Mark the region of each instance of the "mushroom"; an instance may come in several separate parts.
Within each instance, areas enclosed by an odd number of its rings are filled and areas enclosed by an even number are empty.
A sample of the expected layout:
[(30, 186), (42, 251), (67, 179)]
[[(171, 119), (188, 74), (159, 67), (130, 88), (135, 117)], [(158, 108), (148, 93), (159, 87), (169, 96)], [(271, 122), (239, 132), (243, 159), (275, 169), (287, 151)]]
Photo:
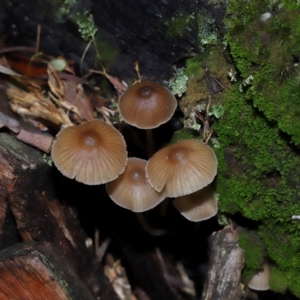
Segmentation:
[(108, 194), (113, 201), (117, 204), (122, 207), (130, 210), (134, 212), (143, 212), (152, 208), (159, 204), (165, 197), (163, 194), (158, 192), (153, 189), (149, 183), (146, 178), (145, 171), (146, 161), (138, 158), (129, 158), (128, 163), (126, 167), (124, 172), (118, 178), (113, 181), (106, 183), (106, 189)]
[(176, 99), (169, 89), (162, 85), (151, 81), (144, 82), (135, 84), (129, 87), (125, 93), (120, 97), (119, 104), (119, 113), (126, 123), (141, 129), (146, 129), (148, 152), (149, 158), (153, 153), (153, 144), (152, 129), (157, 127), (167, 122), (172, 116), (177, 106), (177, 101)]
[(51, 153), (53, 161), (60, 172), (67, 177), (78, 181), (88, 185), (102, 184), (115, 179), (123, 172), (127, 163), (127, 154), (126, 145), (123, 136), (112, 126), (100, 120), (93, 120), (80, 125), (68, 127), (62, 130), (57, 134), (56, 139), (53, 144)]
[(202, 189), (191, 194), (182, 196), (177, 198), (173, 201), (173, 204), (178, 211), (186, 218), (191, 221), (197, 222), (206, 220), (216, 215), (218, 210), (217, 199), (216, 195), (210, 184)]
[(212, 182), (217, 172), (217, 160), (214, 151), (200, 140), (191, 139), (193, 140), (184, 140), (170, 145), (156, 152), (149, 160), (146, 166), (146, 175), (153, 188), (159, 192), (164, 192), (167, 197), (177, 197), (190, 194), (198, 190), (203, 188)]
[(260, 291), (264, 291), (269, 289), (270, 288), (269, 283), (270, 275), (270, 271), (268, 263), (264, 262), (261, 270), (253, 276), (249, 283), (248, 282), (248, 287), (254, 290)]

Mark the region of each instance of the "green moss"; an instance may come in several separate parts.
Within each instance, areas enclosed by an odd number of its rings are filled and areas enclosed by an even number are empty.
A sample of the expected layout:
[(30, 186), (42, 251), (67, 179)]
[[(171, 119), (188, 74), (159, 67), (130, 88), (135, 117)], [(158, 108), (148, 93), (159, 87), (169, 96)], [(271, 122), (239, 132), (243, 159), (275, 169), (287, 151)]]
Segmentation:
[(285, 292), (287, 288), (287, 281), (284, 273), (277, 268), (276, 266), (272, 266), (270, 269), (270, 279), (269, 283), (270, 285), (270, 289), (274, 291), (275, 292), (281, 293), (285, 293)]
[[(245, 251), (246, 259), (242, 277), (245, 284), (260, 266), (264, 256), (269, 257), (276, 266), (271, 282), (271, 287), (274, 291), (283, 293), (287, 287), (294, 295), (300, 297), (299, 273), (300, 269), (300, 223), (291, 219), (291, 215), (300, 214), (300, 168), (300, 150), (292, 146), (289, 136), (282, 132), (290, 134), (295, 143), (300, 137), (300, 127), (296, 125), (298, 120), (300, 103), (299, 91), (300, 76), (293, 62), (295, 55), (290, 46), (293, 42), (284, 39), (284, 31), (289, 32), (286, 27), (276, 24), (259, 22), (259, 17), (268, 10), (258, 1), (245, 2), (231, 1), (229, 9), (236, 8), (236, 12), (229, 11), (227, 22), (234, 22), (231, 24), (227, 23), (229, 34), (227, 38), (234, 60), (240, 72), (236, 77), (237, 81), (231, 89), (225, 78), (231, 68), (228, 63), (221, 64), (222, 52), (213, 47), (204, 52), (201, 56), (188, 59), (186, 73), (189, 77), (186, 95), (178, 102), (185, 116), (189, 116), (190, 109), (203, 99), (207, 99), (208, 91), (204, 78), (205, 72), (203, 65), (208, 66), (212, 74), (220, 79), (221, 84), (226, 83), (226, 88), (221, 97), (224, 108), (224, 115), (213, 124), (214, 131), (218, 138), (219, 146), (215, 150), (219, 161), (218, 175), (216, 179), (216, 191), (219, 196), (219, 205), (221, 212), (230, 215), (237, 213), (256, 222), (257, 230), (241, 236), (239, 243)], [(265, 40), (274, 41), (272, 51), (268, 50), (268, 43), (263, 48), (260, 44)], [(246, 79), (252, 75), (254, 80), (245, 84)], [(269, 32), (278, 32), (273, 36), (263, 36)], [(283, 40), (284, 46), (281, 50), (279, 39)], [(281, 19), (285, 13), (278, 13)], [(263, 32), (259, 26), (268, 29)], [(296, 19), (294, 26), (298, 27), (298, 23)], [(291, 70), (291, 63), (295, 69)], [(280, 276), (282, 280), (279, 284)]]
[[(254, 105), (262, 111), (269, 120), (273, 120), (277, 122), (279, 128), (290, 135), (296, 144), (300, 144), (300, 126), (294, 126), (300, 115), (300, 97), (299, 80), (300, 68), (298, 65), (300, 49), (299, 38), (300, 40), (300, 5), (295, 1), (286, 0), (278, 2), (276, 1), (266, 1), (255, 0), (246, 2), (242, 1), (230, 1), (227, 10), (227, 17), (225, 22), (227, 26), (227, 41), (236, 64), (244, 79), (251, 75), (253, 76), (254, 80), (251, 88), (247, 90), (246, 96), (253, 101)], [(270, 13), (269, 18), (263, 19), (264, 13)]]
[(180, 130), (175, 132), (171, 139), (170, 143), (175, 143), (182, 140), (193, 139), (199, 139), (199, 135), (196, 131), (183, 128), (183, 129)]
[[(99, 31), (95, 37), (95, 43), (96, 47), (98, 50), (100, 55), (100, 59), (99, 64), (104, 65), (106, 69), (108, 69), (115, 64), (117, 58), (120, 52), (120, 50), (116, 47), (110, 44), (105, 37), (101, 30), (99, 30)], [(97, 52), (94, 52), (95, 56), (96, 56)]]
[(201, 68), (201, 63), (202, 61), (200, 56), (196, 56), (192, 58), (187, 60), (186, 63), (186, 68), (185, 73), (186, 73), (188, 77), (194, 76), (200, 72), (203, 73), (199, 75), (202, 77), (203, 76), (205, 72), (204, 68)]
[(74, 8), (78, 5), (78, 1), (76, 0), (64, 0), (62, 1), (55, 1), (54, 5), (55, 4), (60, 6), (59, 7), (57, 14), (57, 17), (61, 20), (66, 16), (70, 16), (71, 13), (72, 15)]
[(193, 11), (190, 13), (178, 12), (169, 20), (165, 22), (167, 28), (166, 35), (167, 39), (181, 38), (185, 36), (194, 36), (196, 40), (190, 40), (190, 43), (195, 45), (198, 48), (202, 48), (209, 44), (214, 44), (217, 40), (217, 36), (215, 24), (214, 20), (210, 15), (209, 11), (204, 10), (200, 12), (199, 9), (191, 4), (190, 11)]
[(170, 38), (183, 37), (184, 33), (187, 31), (191, 31), (193, 27), (193, 24), (195, 24), (194, 19), (195, 21), (195, 16), (192, 14), (177, 13), (170, 21), (166, 22), (167, 28), (166, 37), (170, 39)]
[(73, 19), (73, 21), (77, 24), (78, 28), (78, 30), (83, 40), (88, 41), (91, 39), (94, 39), (98, 29), (95, 24), (93, 18), (92, 13), (91, 15), (89, 11), (84, 11), (84, 13), (76, 13), (76, 14)]
[(300, 269), (299, 247), (300, 243), (300, 224), (296, 221), (291, 221), (291, 216), (300, 212), (299, 198), (300, 194), (300, 184), (298, 178), (300, 178), (300, 154), (288, 143), (287, 136), (283, 135), (275, 124), (268, 121), (263, 114), (253, 107), (253, 103), (245, 95), (240, 93), (238, 88), (239, 82), (235, 87), (226, 94), (224, 104), (225, 115), (215, 123), (214, 128), (220, 142), (220, 148), (215, 149), (219, 163), (219, 169), (216, 184), (217, 192), (220, 196), (220, 207), (222, 211), (232, 214), (238, 212), (248, 218), (258, 222), (258, 233), (266, 247), (267, 256), (273, 260), (287, 279), (288, 287), (295, 295), (300, 296), (300, 288), (298, 276)]
[(262, 242), (254, 231), (246, 231), (244, 230), (238, 234), (238, 242), (240, 246), (244, 250), (245, 254), (245, 263), (242, 275), (242, 280), (246, 285), (249, 281), (256, 272), (257, 270), (261, 268), (265, 254), (263, 241)]
[(223, 113), (223, 108), (222, 104), (223, 100), (223, 93), (231, 88), (232, 84), (228, 75), (229, 71), (234, 68), (225, 58), (222, 43), (216, 43), (215, 45), (211, 45), (206, 48), (204, 52), (186, 61), (186, 66), (185, 73), (189, 79), (187, 85), (187, 91), (179, 101), (179, 105), (181, 110), (185, 116), (185, 126), (188, 127), (193, 128), (195, 121), (195, 111), (202, 114), (206, 114), (205, 109), (211, 94), (213, 95), (209, 112), (212, 123), (214, 118), (219, 118)]
[(217, 40), (217, 35), (215, 27), (214, 19), (210, 17), (207, 14), (203, 15), (201, 14), (197, 16), (198, 35), (198, 39), (200, 46), (201, 47), (202, 47), (209, 44), (214, 44)]

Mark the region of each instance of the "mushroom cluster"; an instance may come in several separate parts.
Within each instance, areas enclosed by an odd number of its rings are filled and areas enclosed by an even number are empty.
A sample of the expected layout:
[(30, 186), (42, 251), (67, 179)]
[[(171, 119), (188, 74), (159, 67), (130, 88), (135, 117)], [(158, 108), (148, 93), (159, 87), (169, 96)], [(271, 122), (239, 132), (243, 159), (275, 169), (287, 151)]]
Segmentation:
[(150, 183), (155, 190), (162, 192), (168, 197), (177, 197), (173, 203), (180, 213), (188, 219), (192, 221), (200, 221), (205, 220), (217, 214), (217, 201), (215, 193), (209, 185), (213, 180), (217, 172), (217, 160), (214, 151), (200, 140), (183, 140), (168, 146), (158, 151), (149, 160), (146, 166), (146, 175)]
[(113, 201), (117, 204), (134, 212), (142, 212), (150, 209), (154, 207), (160, 203), (165, 197), (164, 193), (158, 192), (152, 188), (150, 184), (147, 180), (145, 172), (146, 161), (138, 158), (129, 158), (127, 166), (125, 170), (118, 178), (113, 181), (106, 183), (106, 189), (108, 194)]
[(57, 168), (63, 175), (88, 185), (106, 184), (107, 193), (114, 202), (124, 208), (137, 212), (143, 212), (156, 206), (166, 197), (176, 198), (173, 204), (183, 216), (192, 221), (198, 221), (208, 219), (217, 213), (217, 201), (215, 193), (209, 185), (213, 180), (217, 172), (217, 161), (213, 150), (200, 140), (184, 140), (168, 146), (154, 153), (154, 143), (151, 130), (165, 123), (172, 117), (177, 106), (177, 100), (165, 86), (149, 81), (132, 85), (119, 99), (119, 111), (124, 121), (133, 126), (146, 130), (148, 154), (150, 158), (148, 161), (133, 157), (128, 159), (125, 141), (120, 132), (111, 125), (99, 120), (93, 120), (80, 125), (65, 128), (58, 133), (52, 147), (52, 158)]

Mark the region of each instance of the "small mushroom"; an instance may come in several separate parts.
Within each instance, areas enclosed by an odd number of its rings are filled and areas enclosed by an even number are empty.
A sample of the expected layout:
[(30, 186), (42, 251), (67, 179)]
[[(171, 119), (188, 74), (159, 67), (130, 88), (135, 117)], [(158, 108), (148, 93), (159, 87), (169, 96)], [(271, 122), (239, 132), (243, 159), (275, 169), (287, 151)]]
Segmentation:
[(176, 99), (169, 89), (162, 85), (151, 81), (144, 82), (135, 84), (129, 87), (125, 93), (121, 97), (119, 103), (119, 110), (122, 117), (127, 123), (141, 129), (150, 129), (155, 128), (162, 124), (167, 122), (172, 116), (177, 106), (177, 101)]
[(248, 287), (254, 290), (261, 291), (269, 290), (270, 286), (269, 287), (270, 271), (268, 263), (265, 262), (262, 267), (262, 270), (261, 270), (253, 276), (249, 283), (248, 282)]
[(149, 183), (146, 178), (145, 171), (146, 161), (138, 158), (129, 158), (128, 163), (124, 172), (116, 179), (106, 184), (106, 189), (108, 194), (113, 201), (117, 204), (122, 207), (130, 210), (134, 212), (143, 212), (152, 208), (159, 204), (165, 197), (163, 194), (158, 192), (153, 189)]
[(126, 123), (141, 129), (146, 129), (148, 153), (148, 156), (151, 157), (153, 153), (154, 145), (152, 134), (152, 129), (157, 127), (171, 119), (177, 106), (177, 101), (176, 99), (169, 89), (162, 85), (151, 81), (144, 82), (135, 84), (129, 87), (125, 93), (121, 97), (119, 103), (119, 113)]
[(200, 140), (183, 140), (165, 147), (154, 154), (149, 160), (146, 166), (146, 175), (153, 188), (159, 192), (164, 192), (167, 197), (177, 197), (190, 194), (198, 190), (203, 188), (212, 182), (217, 172), (217, 160), (214, 151)]
[(123, 136), (112, 126), (100, 120), (93, 120), (80, 125), (68, 127), (62, 130), (57, 134), (56, 139), (53, 144), (51, 153), (53, 161), (60, 172), (67, 177), (78, 181), (88, 185), (102, 184), (115, 179), (123, 172), (127, 163), (127, 154), (126, 145)]
[(206, 220), (216, 215), (218, 210), (217, 199), (216, 195), (210, 184), (202, 189), (191, 194), (182, 196), (177, 198), (173, 201), (173, 204), (178, 211), (186, 218), (191, 221), (197, 222)]

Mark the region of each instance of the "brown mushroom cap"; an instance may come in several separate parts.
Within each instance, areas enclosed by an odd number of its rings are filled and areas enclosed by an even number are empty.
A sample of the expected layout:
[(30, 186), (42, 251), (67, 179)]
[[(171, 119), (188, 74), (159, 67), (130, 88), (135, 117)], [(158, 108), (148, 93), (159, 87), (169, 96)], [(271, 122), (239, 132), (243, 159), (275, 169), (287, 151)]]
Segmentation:
[(268, 263), (265, 262), (263, 265), (262, 270), (255, 274), (252, 278), (248, 284), (248, 287), (254, 290), (260, 291), (264, 291), (270, 289), (269, 283), (270, 275), (270, 271)]
[(57, 134), (56, 139), (53, 144), (51, 153), (54, 163), (61, 173), (67, 177), (89, 185), (101, 184), (115, 179), (123, 172), (127, 163), (127, 156), (126, 145), (123, 136), (112, 126), (100, 120), (93, 120), (80, 125), (68, 127), (62, 130)]
[(162, 193), (159, 193), (153, 189), (149, 183), (146, 178), (145, 171), (146, 161), (138, 158), (129, 158), (128, 163), (126, 167), (124, 172), (116, 179), (106, 184), (106, 189), (108, 194), (113, 201), (117, 204), (122, 207), (130, 210), (134, 212), (142, 212), (150, 209), (154, 207), (160, 203), (165, 197)]
[(206, 220), (216, 215), (218, 210), (217, 199), (216, 195), (214, 191), (210, 185), (209, 185), (204, 188), (194, 193), (176, 198), (173, 202), (173, 204), (180, 213), (189, 220), (192, 221), (197, 222), (201, 221)]
[(208, 146), (199, 140), (183, 140), (165, 147), (154, 154), (149, 160), (146, 166), (146, 175), (153, 188), (160, 192), (163, 191), (167, 197), (177, 197), (189, 194), (203, 188), (212, 182), (217, 172), (217, 160), (214, 151)]
[(155, 82), (147, 81), (148, 82), (138, 83), (129, 87), (125, 93), (120, 97), (119, 108), (120, 113), (123, 119), (129, 124), (142, 129), (148, 129), (155, 128), (162, 124), (167, 122), (172, 116), (177, 106), (177, 100), (168, 88)]

